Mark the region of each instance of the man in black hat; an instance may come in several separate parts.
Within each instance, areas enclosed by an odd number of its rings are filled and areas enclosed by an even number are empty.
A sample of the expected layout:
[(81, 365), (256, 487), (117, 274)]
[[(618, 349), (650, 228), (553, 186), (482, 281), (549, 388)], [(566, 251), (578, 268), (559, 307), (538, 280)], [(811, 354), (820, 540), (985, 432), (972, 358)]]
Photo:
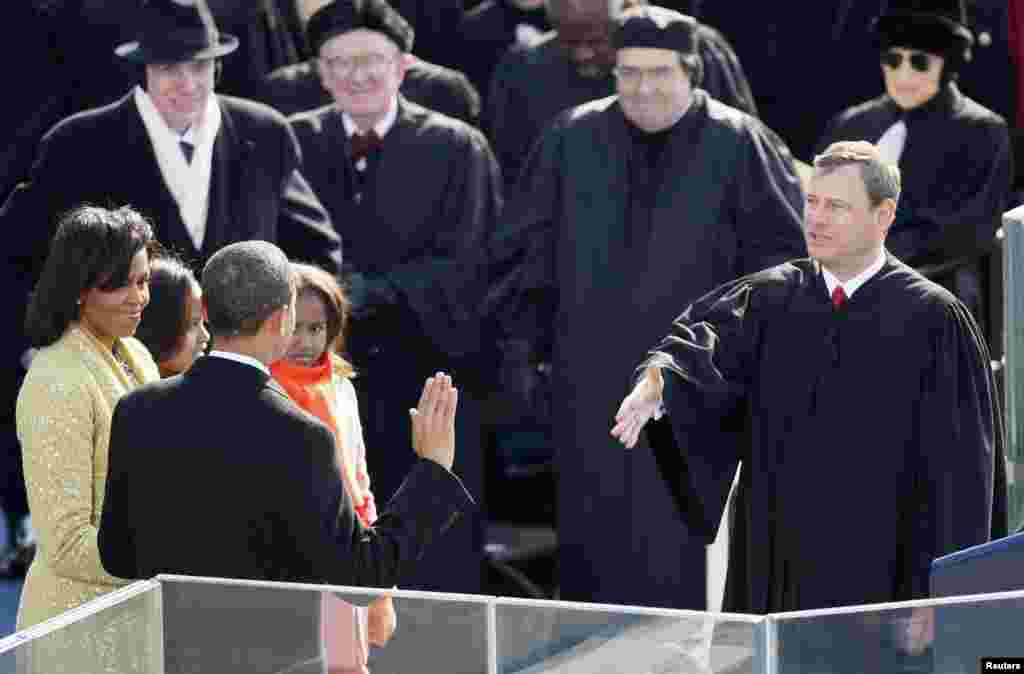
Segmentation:
[[(615, 18), (626, 7), (648, 4), (646, 0), (546, 0), (547, 16), (554, 29), (528, 46), (512, 46), (496, 67), (488, 90), (485, 94), (484, 125), (501, 164), (507, 191), (513, 189), (520, 176), (523, 161), (544, 128), (556, 115), (573, 106), (614, 94), (617, 84), (612, 72), (616, 54), (611, 39)], [(731, 46), (721, 34), (708, 26), (699, 23), (696, 45), (705, 71), (700, 85), (715, 99), (753, 115), (757, 114), (749, 84)]]
[[(353, 313), (347, 347), (360, 376), (356, 381), (366, 439), (368, 465), (378, 497), (388, 498), (397, 489), (412, 460), (403, 449), (403, 430), (392, 421), (415, 400), (423, 378), (439, 368), (453, 371), (463, 384), (458, 440), (463, 447), (458, 470), (472, 492), (481, 494), (482, 464), (478, 402), (481, 338), (477, 315), (485, 283), (481, 273), (485, 245), (502, 202), (498, 167), (483, 134), (469, 125), (411, 103), (399, 94), (413, 35), (409, 24), (384, 0), (335, 0), (312, 14), (307, 26), (308, 42), (317, 55), (320, 76), (334, 103), (290, 119), (299, 140), (311, 185), (320, 194), (347, 247), (347, 278)], [(479, 518), (440, 544), (445, 549), (419, 568), (407, 587), (470, 593), (481, 589), (482, 522)]]
[(42, 261), (59, 213), (84, 202), (130, 204), (152, 220), (160, 243), (199, 265), (223, 245), (244, 239), (262, 239), (278, 243), (294, 258), (313, 261), (340, 272), (340, 241), (325, 211), (299, 171), (300, 157), (296, 140), (282, 115), (262, 104), (214, 94), (219, 59), (237, 49), (238, 39), (218, 32), (204, 0), (152, 0), (139, 10), (138, 39), (117, 47), (116, 54), (138, 67), (143, 83), (111, 105), (79, 113), (59, 123), (42, 139), (30, 180), (14, 191), (0, 212), (9, 235), (7, 240), (16, 275), (29, 288)]
[[(428, 61), (411, 54), (399, 92), (409, 100), (422, 106), (475, 125), (480, 115), (480, 97), (478, 91), (461, 72)], [(331, 102), (331, 95), (321, 84), (314, 55), (311, 59), (276, 69), (265, 77), (259, 99), (271, 105), (283, 113), (289, 115), (321, 107)], [(329, 1), (321, 1), (302, 3), (299, 19), (304, 27), (314, 12)]]
[(649, 455), (619, 453), (600, 420), (613, 418), (622, 392), (628, 387), (634, 359), (676, 314), (680, 302), (695, 299), (719, 283), (805, 253), (800, 227), (802, 192), (793, 168), (759, 120), (717, 101), (698, 88), (702, 64), (698, 48), (698, 26), (691, 17), (651, 5), (624, 11), (615, 28), (617, 96), (589, 102), (557, 117), (526, 161), (520, 192), (510, 201), (493, 248), (495, 274), (503, 272), (506, 294), (494, 293), (492, 310), (510, 340), (529, 345), (532, 356), (552, 363), (554, 383), (554, 432), (559, 480), (557, 509), (562, 597), (567, 599), (695, 608), (705, 605), (704, 545), (691, 543), (672, 513), (672, 501)]
[[(832, 121), (819, 143), (820, 149), (838, 140), (866, 140), (878, 144), (886, 159), (898, 163), (906, 178), (902, 200), (886, 246), (895, 256), (951, 291), (968, 306), (981, 326), (989, 325), (983, 267), (1008, 200), (1012, 177), (1009, 132), (1003, 118), (961, 93), (956, 83), (961, 68), (970, 57), (974, 37), (966, 25), (964, 0), (892, 0), (873, 25), (887, 93), (843, 111)], [(997, 335), (988, 335), (995, 343), (1002, 339)]]

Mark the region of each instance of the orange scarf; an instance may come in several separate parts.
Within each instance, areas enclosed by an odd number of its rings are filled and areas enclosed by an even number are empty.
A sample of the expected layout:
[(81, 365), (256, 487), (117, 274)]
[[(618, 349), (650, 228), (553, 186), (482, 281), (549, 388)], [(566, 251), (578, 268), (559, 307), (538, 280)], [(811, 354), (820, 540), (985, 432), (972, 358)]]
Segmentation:
[(317, 362), (311, 366), (297, 365), (285, 359), (281, 359), (271, 364), (270, 369), (272, 375), (294, 401), (303, 409), (312, 414), (325, 423), (335, 436), (337, 435), (337, 424), (327, 396), (333, 385), (332, 377), (333, 367), (329, 353), (325, 351)]
[[(328, 426), (335, 438), (336, 446), (340, 444), (338, 433), (338, 423), (333, 411), (336, 403), (336, 387), (333, 379), (335, 363), (328, 350), (321, 357), (313, 366), (296, 365), (285, 359), (281, 359), (271, 364), (270, 369), (272, 375), (293, 401), (306, 411), (315, 416)], [(340, 476), (351, 499), (354, 503), (357, 515), (364, 526), (370, 526), (369, 496), (361, 499), (357, 496), (359, 492), (354, 474), (355, 466), (345, 465), (351, 462), (344, 460), (342, 456), (338, 456)]]

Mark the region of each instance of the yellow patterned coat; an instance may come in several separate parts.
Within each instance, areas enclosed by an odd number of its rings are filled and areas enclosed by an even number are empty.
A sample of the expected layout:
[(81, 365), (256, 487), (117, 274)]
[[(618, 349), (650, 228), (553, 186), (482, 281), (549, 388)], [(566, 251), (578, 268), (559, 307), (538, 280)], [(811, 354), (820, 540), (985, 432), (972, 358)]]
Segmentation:
[(27, 575), (18, 611), (17, 629), (26, 629), (126, 584), (105, 572), (99, 558), (97, 535), (104, 495), (108, 460), (108, 445), (112, 413), (119, 398), (139, 384), (159, 379), (158, 369), (146, 348), (134, 338), (120, 339), (115, 347), (133, 373), (134, 382), (106, 347), (85, 330), (72, 325), (57, 342), (41, 350), (35, 355), (17, 400), (17, 430), (22, 449), (25, 476), (31, 514), (38, 541), (37, 553)]

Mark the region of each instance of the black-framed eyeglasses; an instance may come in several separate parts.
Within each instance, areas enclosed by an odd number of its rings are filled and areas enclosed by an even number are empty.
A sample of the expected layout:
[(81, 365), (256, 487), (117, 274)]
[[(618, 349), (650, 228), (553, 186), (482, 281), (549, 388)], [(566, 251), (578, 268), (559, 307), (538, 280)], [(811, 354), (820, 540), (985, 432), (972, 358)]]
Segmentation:
[[(931, 65), (932, 60), (930, 55), (924, 52), (916, 51), (911, 51), (907, 58), (913, 70), (923, 73), (928, 71)], [(883, 65), (894, 70), (900, 68), (904, 59), (904, 53), (893, 50), (889, 50), (881, 53), (881, 61)]]

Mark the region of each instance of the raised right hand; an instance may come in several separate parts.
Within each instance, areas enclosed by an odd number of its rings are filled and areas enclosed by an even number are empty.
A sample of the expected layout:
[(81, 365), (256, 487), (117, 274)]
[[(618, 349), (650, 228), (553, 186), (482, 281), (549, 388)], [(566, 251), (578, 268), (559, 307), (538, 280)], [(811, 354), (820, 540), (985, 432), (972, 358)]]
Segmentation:
[(417, 408), (411, 409), (413, 444), (416, 454), (422, 458), (432, 460), (450, 471), (453, 464), (455, 448), (454, 428), (458, 397), (458, 390), (452, 386), (451, 377), (440, 372), (426, 380)]

